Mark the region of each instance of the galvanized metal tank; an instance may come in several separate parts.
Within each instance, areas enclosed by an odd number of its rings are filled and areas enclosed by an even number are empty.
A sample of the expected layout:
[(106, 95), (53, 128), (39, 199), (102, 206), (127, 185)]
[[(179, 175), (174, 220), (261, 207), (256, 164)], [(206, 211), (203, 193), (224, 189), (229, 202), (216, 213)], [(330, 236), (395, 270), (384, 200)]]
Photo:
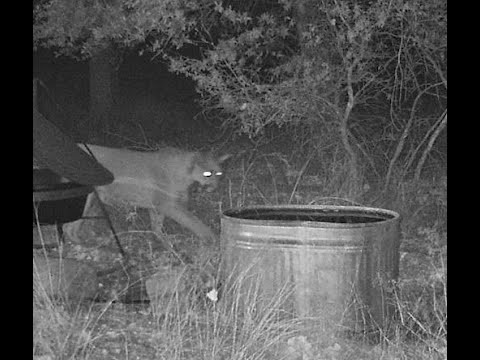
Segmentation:
[(316, 318), (328, 332), (343, 329), (351, 331), (366, 331), (385, 326), (394, 309), (391, 303), (392, 284), (398, 277), (399, 265), (400, 217), (398, 213), (384, 209), (348, 206), (313, 206), (290, 205), (286, 206), (256, 206), (224, 211), (221, 221), (221, 236), (223, 256), (222, 267), (225, 282), (230, 284), (241, 280), (244, 298), (235, 301), (252, 301), (245, 294), (254, 287), (261, 293), (256, 297), (257, 307), (270, 306), (282, 292), (288, 294), (282, 306), (286, 312), (300, 318)]

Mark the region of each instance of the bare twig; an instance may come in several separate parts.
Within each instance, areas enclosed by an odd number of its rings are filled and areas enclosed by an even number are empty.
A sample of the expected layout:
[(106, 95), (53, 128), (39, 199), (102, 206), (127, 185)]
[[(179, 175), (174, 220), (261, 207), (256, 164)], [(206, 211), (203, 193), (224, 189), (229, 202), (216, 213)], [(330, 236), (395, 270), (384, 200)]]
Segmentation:
[(293, 188), (289, 199), (288, 204), (291, 204), (291, 202), (298, 186), (301, 178), (307, 167), (313, 157), (315, 153), (313, 150), (310, 155), (302, 167), (297, 177), (295, 184)]
[(444, 112), (439, 118), (436, 125), (434, 126), (435, 130), (429, 140), (428, 144), (426, 148), (423, 152), (421, 157), (417, 165), (415, 172), (414, 179), (417, 180), (420, 178), (420, 175), (427, 157), (439, 135), (447, 125), (447, 108)]
[(418, 103), (425, 93), (432, 88), (440, 85), (442, 83), (436, 83), (428, 86), (420, 92), (417, 95), (414, 101), (411, 109), (409, 118), (404, 128), (401, 136), (398, 142), (396, 147), (395, 152), (390, 162), (386, 177), (385, 182), (384, 190), (387, 190), (390, 183), (392, 174), (397, 161), (399, 157), (405, 146), (406, 141), (409, 135), (414, 122), (417, 118), (415, 116), (415, 111), (416, 113)]

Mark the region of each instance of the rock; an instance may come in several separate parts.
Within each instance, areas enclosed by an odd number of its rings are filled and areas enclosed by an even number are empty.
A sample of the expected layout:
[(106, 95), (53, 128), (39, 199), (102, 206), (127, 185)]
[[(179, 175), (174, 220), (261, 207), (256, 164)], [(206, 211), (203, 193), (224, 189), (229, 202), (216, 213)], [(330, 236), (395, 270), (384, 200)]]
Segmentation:
[(48, 247), (57, 247), (59, 242), (59, 236), (57, 230), (56, 225), (45, 225), (40, 227), (36, 226), (33, 227), (33, 243), (34, 247), (39, 248), (43, 246)]
[(91, 299), (95, 298), (98, 288), (98, 280), (95, 268), (76, 260), (54, 258), (33, 254), (33, 292), (38, 296), (46, 295), (52, 298), (62, 298), (79, 301), (86, 299)]

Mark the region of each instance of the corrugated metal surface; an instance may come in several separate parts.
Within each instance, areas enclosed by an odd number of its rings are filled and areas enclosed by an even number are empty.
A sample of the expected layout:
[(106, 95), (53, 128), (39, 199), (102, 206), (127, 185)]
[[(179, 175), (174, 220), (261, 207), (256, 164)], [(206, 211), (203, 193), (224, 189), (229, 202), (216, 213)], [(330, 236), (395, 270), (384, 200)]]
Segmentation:
[[(392, 307), (388, 305), (389, 283), (398, 278), (400, 228), (399, 214), (388, 210), (360, 207), (329, 206), (260, 206), (226, 211), (221, 220), (224, 276), (233, 281), (243, 278), (245, 292), (254, 287), (260, 290), (263, 306), (275, 299), (284, 288), (291, 292), (283, 305), (286, 311), (298, 317), (316, 317), (327, 329), (339, 326), (355, 331), (369, 329), (376, 326), (383, 326), (392, 312)], [(243, 301), (249, 301), (246, 296)]]

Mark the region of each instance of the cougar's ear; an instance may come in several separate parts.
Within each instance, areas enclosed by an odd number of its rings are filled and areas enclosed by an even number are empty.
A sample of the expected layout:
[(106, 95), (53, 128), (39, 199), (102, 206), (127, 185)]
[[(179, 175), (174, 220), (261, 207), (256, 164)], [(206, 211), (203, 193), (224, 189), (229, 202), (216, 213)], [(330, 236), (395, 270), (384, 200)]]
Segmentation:
[(232, 154), (225, 154), (223, 155), (218, 157), (219, 164), (220, 163), (222, 163), (231, 157), (232, 157)]

